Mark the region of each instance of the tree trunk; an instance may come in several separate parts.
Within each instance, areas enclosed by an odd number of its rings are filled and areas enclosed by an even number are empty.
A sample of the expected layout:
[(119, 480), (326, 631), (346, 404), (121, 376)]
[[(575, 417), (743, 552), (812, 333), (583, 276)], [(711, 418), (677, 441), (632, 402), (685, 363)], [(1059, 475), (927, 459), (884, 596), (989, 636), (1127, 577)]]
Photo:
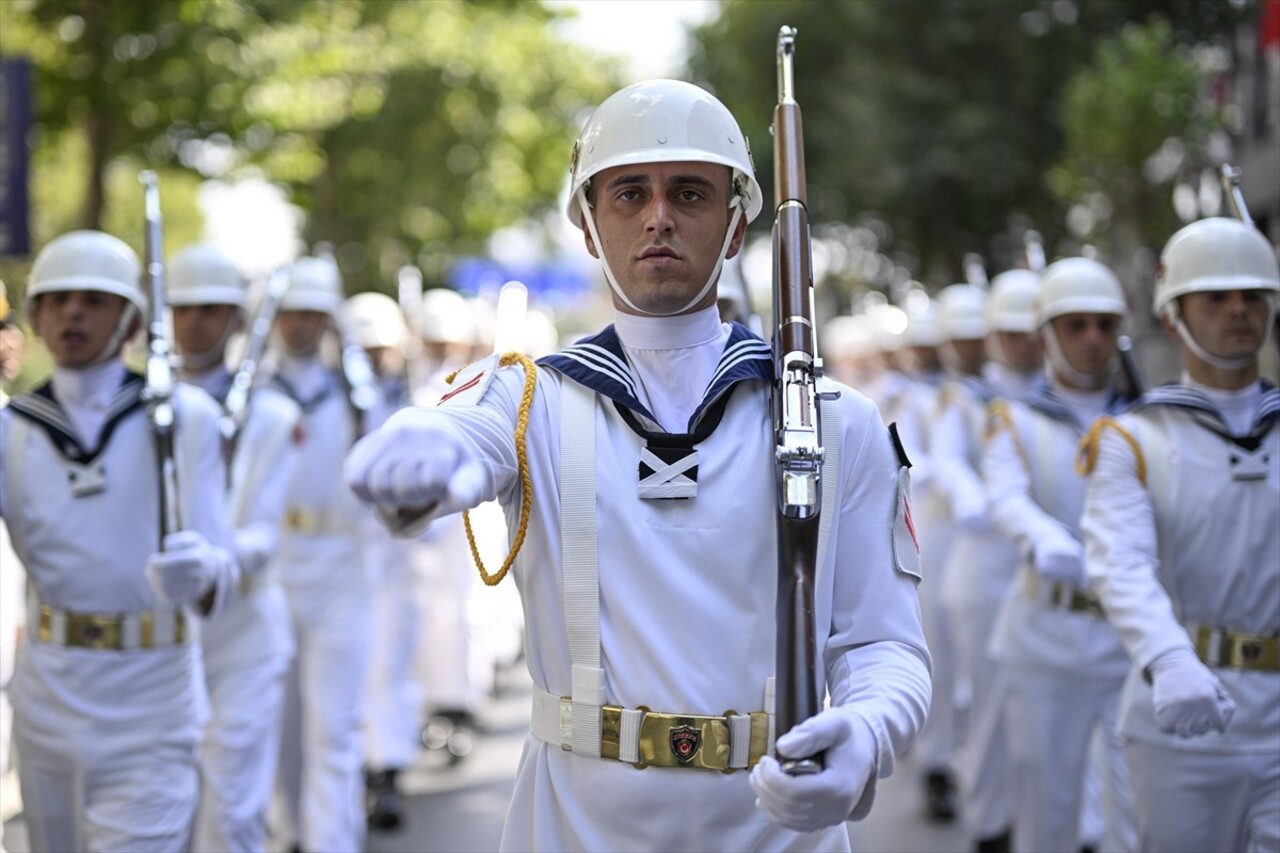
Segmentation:
[(100, 229), (105, 205), (105, 172), (109, 157), (110, 121), (102, 95), (105, 84), (102, 73), (112, 46), (107, 43), (107, 32), (100, 0), (82, 0), (82, 11), (85, 24), (85, 42), (94, 59), (95, 70), (89, 81), (89, 105), (86, 130), (89, 149), (89, 168), (83, 226), (89, 229)]

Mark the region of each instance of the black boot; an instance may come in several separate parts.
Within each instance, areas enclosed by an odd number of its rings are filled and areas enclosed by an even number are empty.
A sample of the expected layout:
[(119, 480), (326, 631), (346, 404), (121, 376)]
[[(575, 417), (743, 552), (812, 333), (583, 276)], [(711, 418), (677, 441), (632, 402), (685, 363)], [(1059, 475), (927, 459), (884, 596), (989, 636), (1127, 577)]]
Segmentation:
[(1011, 830), (1005, 830), (1001, 834), (977, 840), (975, 847), (975, 853), (1010, 853), (1011, 849)]
[(952, 822), (956, 816), (956, 790), (950, 774), (945, 771), (934, 771), (925, 775), (925, 789), (926, 811), (927, 816), (931, 821), (946, 823)]
[(403, 806), (402, 798), (397, 786), (398, 769), (387, 769), (379, 771), (368, 771), (366, 775), (366, 810), (369, 828), (377, 830), (394, 830), (401, 826)]

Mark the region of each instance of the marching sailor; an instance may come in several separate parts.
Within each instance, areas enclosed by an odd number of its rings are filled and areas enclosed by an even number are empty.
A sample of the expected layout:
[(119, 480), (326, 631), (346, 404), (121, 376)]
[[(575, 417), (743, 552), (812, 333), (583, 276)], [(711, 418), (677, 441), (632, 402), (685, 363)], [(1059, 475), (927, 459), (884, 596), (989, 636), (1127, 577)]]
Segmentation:
[(634, 84), (606, 100), (590, 118), (575, 149), (569, 216), (601, 261), (615, 300), (615, 322), (594, 337), (521, 369), (499, 369), (496, 356), (461, 373), (440, 408), (404, 410), (355, 448), (347, 461), (347, 481), (391, 523), (411, 534), (433, 516), (499, 497), (519, 548), (512, 570), (523, 595), (535, 710), (501, 844), (504, 849), (849, 849), (844, 820), (861, 818), (871, 806), (877, 777), (888, 776), (928, 711), (929, 665), (917, 604), (918, 556), (910, 534), (900, 456), (870, 401), (844, 386), (825, 404), (837, 420), (824, 435), (834, 515), (815, 584), (819, 669), (832, 705), (779, 739), (779, 750), (796, 755), (826, 749), (823, 772), (790, 777), (768, 751), (777, 582), (770, 349), (743, 327), (719, 322), (714, 288), (722, 260), (737, 251), (763, 200), (738, 123), (720, 102), (693, 84), (664, 80)]
[(238, 577), (221, 488), (225, 478), (217, 433), (217, 407), (204, 392), (179, 384), (174, 391), (178, 428), (175, 446), (181, 515), (188, 527), (159, 539), (161, 510), (155, 444), (146, 415), (143, 378), (127, 370), (120, 353), (147, 311), (137, 256), (123, 241), (99, 231), (75, 231), (52, 240), (35, 259), (27, 292), (29, 316), (56, 364), (51, 382), (16, 398), (0, 414), (3, 474), (0, 478), (0, 510), (28, 576), (28, 639), (20, 652), (11, 688), (26, 822), (33, 850), (177, 850), (187, 847), (197, 796), (197, 744), (208, 710), (200, 662), (198, 615), (214, 614), (235, 591)]
[(1108, 849), (1133, 850), (1126, 769), (1113, 733), (1117, 698), (1128, 664), (1118, 636), (1087, 587), (1079, 526), (1085, 484), (1073, 473), (1077, 443), (1098, 416), (1119, 411), (1127, 402), (1110, 387), (1110, 368), (1127, 305), (1119, 282), (1104, 265), (1086, 258), (1067, 258), (1045, 268), (1034, 315), (1049, 359), (1048, 375), (1017, 402), (993, 402), (983, 464), (994, 524), (1015, 541), (1022, 557), (1019, 574), (1005, 597), (990, 640), (993, 654), (1004, 670), (1004, 725), (1013, 771), (1013, 849), (1026, 852), (1078, 850), (1085, 782), (1095, 732), (1101, 729), (1109, 746), (1102, 769)]
[(343, 304), (341, 279), (336, 264), (325, 258), (302, 257), (289, 268), (290, 283), (275, 320), (280, 349), (278, 370), (270, 381), (300, 407), (302, 416), (291, 438), (300, 452), (296, 473), (289, 487), (277, 566), (288, 604), (297, 651), (287, 677), (280, 774), (284, 805), (284, 834), (305, 851), (349, 851), (362, 849), (365, 833), (362, 727), (371, 629), (371, 593), (363, 551), (361, 520), (366, 514), (342, 483), (341, 461), (361, 430), (360, 417), (349, 403), (342, 373), (326, 364), (321, 352), (321, 341), (335, 330)]
[(1142, 850), (1220, 851), (1280, 849), (1280, 524), (1280, 392), (1259, 378), (1258, 359), (1275, 318), (1280, 279), (1274, 248), (1251, 225), (1214, 217), (1185, 226), (1164, 246), (1154, 299), (1155, 310), (1181, 345), (1184, 370), (1179, 383), (1151, 389), (1128, 413), (1097, 425), (1082, 452), (1082, 469), (1089, 473), (1083, 523), (1089, 575), (1132, 660), (1120, 702), (1120, 728), (1131, 773), (1139, 845)]
[[(229, 471), (224, 493), (242, 581), (222, 612), (204, 627), (202, 650), (211, 711), (201, 750), (201, 794), (192, 847), (201, 851), (257, 851), (266, 848), (266, 810), (274, 784), (279, 751), (284, 675), (294, 649), (284, 594), (271, 569), (278, 542), (288, 488), (298, 459), (291, 435), (300, 417), (299, 407), (278, 391), (265, 386), (254, 389), (243, 425), (233, 444), (224, 433), (221, 444)], [(181, 359), (180, 379), (205, 391), (223, 404), (234, 381), (225, 361), (228, 341), (243, 327), (249, 300), (249, 283), (225, 254), (212, 245), (198, 244), (175, 253), (167, 268), (167, 300), (172, 307), (174, 336)]]

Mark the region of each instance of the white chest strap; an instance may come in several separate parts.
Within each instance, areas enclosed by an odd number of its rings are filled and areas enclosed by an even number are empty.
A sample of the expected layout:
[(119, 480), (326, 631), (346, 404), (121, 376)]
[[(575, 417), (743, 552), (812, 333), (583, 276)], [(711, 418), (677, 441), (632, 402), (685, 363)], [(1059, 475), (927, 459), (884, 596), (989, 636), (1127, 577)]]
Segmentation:
[(25, 567), (29, 565), (25, 536), (25, 525), (22, 519), (22, 504), (25, 494), (26, 456), (30, 425), (23, 417), (11, 416), (9, 421), (3, 456), (5, 488), (8, 505), (8, 517), (6, 521), (12, 550)]

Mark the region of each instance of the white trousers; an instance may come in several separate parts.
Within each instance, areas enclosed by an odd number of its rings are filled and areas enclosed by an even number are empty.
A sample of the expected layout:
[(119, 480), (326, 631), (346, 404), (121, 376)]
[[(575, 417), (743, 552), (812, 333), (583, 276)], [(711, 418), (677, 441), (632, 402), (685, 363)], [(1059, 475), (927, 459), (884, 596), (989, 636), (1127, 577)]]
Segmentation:
[[(205, 677), (212, 709), (200, 755), (201, 795), (193, 837), (193, 849), (205, 853), (220, 851), (252, 853), (266, 849), (266, 819), (279, 759), (285, 676), (291, 646), (270, 639), (281, 626), (260, 624), (264, 617), (284, 621), (289, 617), (282, 591), (275, 586), (257, 591), (254, 599), (239, 599), (216, 618), (230, 620), (216, 632), (206, 631)], [(223, 628), (238, 629), (239, 636), (229, 638), (236, 648), (214, 649), (207, 644), (222, 641)], [(258, 640), (250, 646), (239, 641)]]
[(363, 797), (362, 719), (370, 637), (370, 601), (368, 584), (358, 565), (307, 566), (305, 583), (286, 575), (284, 581), (296, 642), (295, 658), (286, 679), (285, 706), (279, 775), (284, 809), (284, 833), (304, 850), (343, 853), (362, 850), (366, 825)]
[(1108, 833), (1103, 848), (1125, 852), (1134, 849), (1133, 813), (1127, 768), (1115, 731), (1119, 695), (1124, 680), (1076, 676), (1043, 666), (1011, 663), (1004, 665), (1008, 680), (1008, 699), (1006, 720), (1013, 782), (1014, 826), (1013, 849), (1019, 853), (1074, 853), (1080, 849), (1080, 822), (1086, 776), (1095, 729), (1102, 727), (1108, 738), (1107, 765), (1101, 769), (1104, 789), (1103, 806)]
[(1005, 709), (1007, 698), (1007, 680), (1002, 666), (988, 652), (990, 636), (1001, 604), (999, 599), (971, 601), (966, 608), (952, 612), (952, 633), (955, 643), (954, 655), (956, 671), (963, 673), (970, 686), (970, 701), (964, 747), (957, 756), (961, 814), (970, 837), (975, 840), (993, 837), (1007, 831), (1012, 823), (1011, 789), (1012, 785), (1011, 768), (1007, 757), (1008, 743)]
[(415, 670), (421, 616), (415, 575), (407, 550), (417, 544), (391, 540), (376, 549), (382, 559), (380, 575), (372, 592), (373, 626), (364, 735), (365, 765), (374, 770), (403, 769), (411, 764), (419, 747), (419, 735), (422, 723), (422, 692)]
[(1132, 775), (1138, 837), (1143, 853), (1255, 853), (1280, 851), (1280, 732), (1268, 751), (1253, 753), (1200, 752), (1132, 741), (1124, 746)]
[(20, 716), (15, 720), (14, 735), (19, 757), (19, 776), (26, 824), (32, 851), (55, 853), (78, 851), (137, 853), (170, 853), (187, 848), (197, 797), (196, 745), (194, 738), (166, 737), (163, 725), (124, 737), (92, 731), (50, 731), (31, 727)]
[(475, 711), (480, 704), (484, 689), (483, 674), (475, 671), (471, 626), (467, 617), (473, 593), (480, 583), (466, 539), (461, 516), (438, 520), (432, 526), (440, 528), (431, 541), (414, 549), (414, 562), (421, 581), (423, 627), (419, 663), (428, 706), (438, 709)]

